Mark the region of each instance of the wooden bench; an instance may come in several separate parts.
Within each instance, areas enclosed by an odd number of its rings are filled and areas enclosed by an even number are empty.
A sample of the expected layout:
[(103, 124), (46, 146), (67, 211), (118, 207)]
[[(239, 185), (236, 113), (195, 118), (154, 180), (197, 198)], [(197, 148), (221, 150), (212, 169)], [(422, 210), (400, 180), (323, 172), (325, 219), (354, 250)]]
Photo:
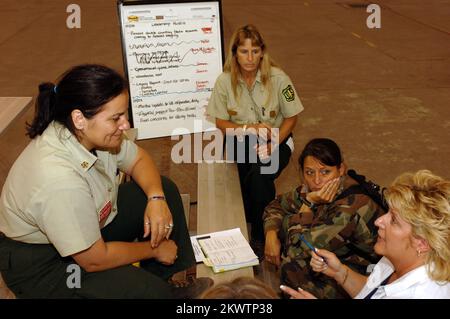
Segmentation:
[[(198, 164), (198, 184), (197, 207), (197, 235), (239, 227), (244, 236), (248, 241), (248, 235), (237, 167), (236, 163), (213, 163), (209, 164), (205, 162)], [(245, 276), (254, 277), (253, 267), (248, 267), (216, 274), (208, 267), (202, 263), (197, 265), (197, 277), (211, 277), (216, 283), (225, 282), (241, 276)]]
[(23, 112), (33, 99), (30, 97), (0, 97), (0, 134), (7, 128), (14, 119)]

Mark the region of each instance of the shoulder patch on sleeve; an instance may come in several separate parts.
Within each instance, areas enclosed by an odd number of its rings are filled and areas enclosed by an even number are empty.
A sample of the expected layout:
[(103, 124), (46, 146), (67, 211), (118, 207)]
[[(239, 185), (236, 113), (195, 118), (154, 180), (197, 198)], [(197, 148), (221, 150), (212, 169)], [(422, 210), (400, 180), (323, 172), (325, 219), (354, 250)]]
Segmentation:
[(295, 99), (295, 93), (291, 85), (288, 85), (284, 90), (283, 88), (282, 93), (285, 98), (287, 102), (291, 102), (292, 101)]

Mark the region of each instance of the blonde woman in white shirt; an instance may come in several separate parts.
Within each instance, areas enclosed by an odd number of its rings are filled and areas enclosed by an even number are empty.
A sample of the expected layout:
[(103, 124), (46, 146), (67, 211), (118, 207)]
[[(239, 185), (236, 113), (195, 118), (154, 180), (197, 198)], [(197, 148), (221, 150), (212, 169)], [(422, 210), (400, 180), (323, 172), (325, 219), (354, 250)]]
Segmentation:
[[(400, 298), (404, 299), (441, 298), (450, 298), (450, 181), (441, 178), (426, 170), (421, 170), (414, 174), (406, 173), (398, 177), (386, 192), (386, 196), (390, 209), (388, 213), (378, 218), (375, 223), (379, 227), (378, 238), (374, 248), (377, 253), (384, 256), (375, 266), (369, 278), (353, 271), (339, 261), (333, 253), (322, 249), (317, 249), (312, 254), (311, 265), (314, 271), (321, 272), (333, 278), (355, 299), (385, 299)], [(298, 287), (298, 291), (282, 285), (282, 290), (295, 299), (310, 299), (316, 297)]]

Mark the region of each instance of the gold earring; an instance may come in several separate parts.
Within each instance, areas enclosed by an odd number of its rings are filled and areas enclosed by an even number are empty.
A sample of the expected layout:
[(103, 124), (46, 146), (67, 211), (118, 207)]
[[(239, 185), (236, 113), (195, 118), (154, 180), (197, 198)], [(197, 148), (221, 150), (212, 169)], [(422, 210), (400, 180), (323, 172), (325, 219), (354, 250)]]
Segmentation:
[(422, 253), (418, 248), (417, 252), (417, 256), (420, 257)]

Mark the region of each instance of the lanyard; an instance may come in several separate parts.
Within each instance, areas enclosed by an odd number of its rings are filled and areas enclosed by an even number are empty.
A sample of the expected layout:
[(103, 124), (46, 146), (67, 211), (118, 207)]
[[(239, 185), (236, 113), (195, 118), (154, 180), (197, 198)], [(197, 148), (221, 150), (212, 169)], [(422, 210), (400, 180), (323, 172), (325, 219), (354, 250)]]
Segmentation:
[(262, 109), (262, 114), (264, 118), (265, 114), (265, 108), (266, 107), (262, 106), (261, 107), (256, 103), (253, 97), (253, 92), (255, 88), (256, 84), (256, 79), (255, 82), (251, 90), (250, 91), (246, 85), (247, 92), (250, 98), (254, 105), (253, 104), (254, 110), (254, 115), (255, 113), (257, 120), (258, 118), (258, 123), (262, 123), (263, 122), (258, 111), (256, 111), (260, 108)]
[(386, 285), (389, 279), (392, 275), (391, 273), (387, 278), (371, 291), (368, 295), (363, 298), (366, 299), (371, 299), (371, 298), (375, 293), (381, 286)]

